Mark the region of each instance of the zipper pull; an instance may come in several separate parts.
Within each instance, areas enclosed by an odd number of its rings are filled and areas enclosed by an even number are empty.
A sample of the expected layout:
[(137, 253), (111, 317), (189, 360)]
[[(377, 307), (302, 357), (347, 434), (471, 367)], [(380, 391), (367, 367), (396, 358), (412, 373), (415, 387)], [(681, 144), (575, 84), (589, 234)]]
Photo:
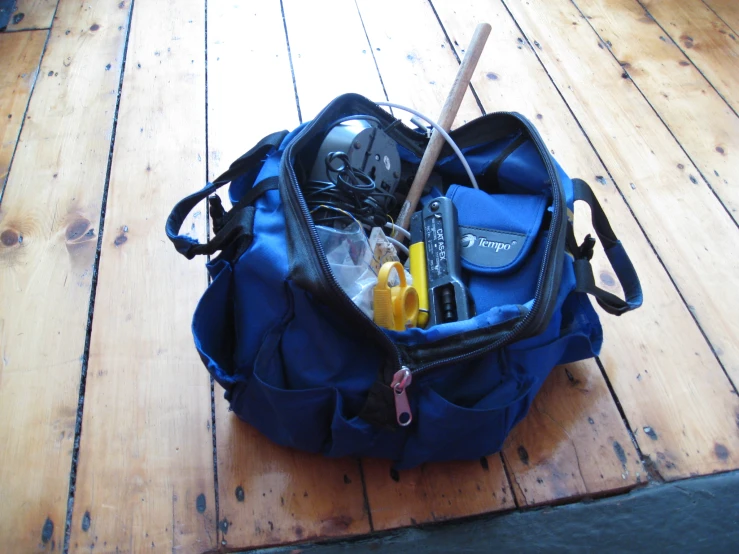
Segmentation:
[(405, 365), (400, 370), (395, 373), (391, 384), (394, 394), (397, 422), (402, 427), (408, 426), (412, 420), (412, 415), (406, 391), (404, 390), (412, 383), (412, 375), (410, 370)]

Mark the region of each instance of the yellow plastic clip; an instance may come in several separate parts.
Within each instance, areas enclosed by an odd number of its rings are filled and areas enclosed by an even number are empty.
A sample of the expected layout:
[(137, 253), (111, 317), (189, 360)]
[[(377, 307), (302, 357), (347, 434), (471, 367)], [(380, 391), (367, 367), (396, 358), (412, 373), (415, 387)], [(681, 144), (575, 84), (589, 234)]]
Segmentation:
[[(419, 302), (418, 294), (415, 288), (407, 285), (405, 272), (401, 263), (391, 261), (383, 264), (378, 274), (378, 282), (374, 290), (373, 306), (374, 310), (374, 321), (378, 326), (397, 331), (402, 331), (417, 325)], [(400, 286), (389, 287), (388, 282), (392, 270), (396, 271), (400, 280)]]

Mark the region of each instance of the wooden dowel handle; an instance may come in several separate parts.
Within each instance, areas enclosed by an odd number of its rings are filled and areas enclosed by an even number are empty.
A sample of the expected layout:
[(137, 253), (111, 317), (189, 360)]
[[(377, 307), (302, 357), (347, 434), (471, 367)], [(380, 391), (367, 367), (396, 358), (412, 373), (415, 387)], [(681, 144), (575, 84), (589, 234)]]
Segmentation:
[[(450, 131), (460, 106), (491, 30), (490, 23), (481, 23), (476, 28), (468, 48), (462, 61), (449, 94), (446, 99), (437, 123), (446, 131)], [(410, 224), (410, 219), (415, 209), (430, 175), (438, 158), (445, 141), (441, 134), (434, 130), (424, 153), (418, 169), (400, 213), (397, 224), (407, 230)]]

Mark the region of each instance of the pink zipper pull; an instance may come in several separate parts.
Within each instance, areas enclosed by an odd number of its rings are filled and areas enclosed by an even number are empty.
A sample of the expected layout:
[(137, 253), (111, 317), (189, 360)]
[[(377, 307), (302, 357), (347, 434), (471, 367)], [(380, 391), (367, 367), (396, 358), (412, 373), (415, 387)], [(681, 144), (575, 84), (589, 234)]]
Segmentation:
[(394, 394), (397, 422), (402, 427), (408, 426), (412, 420), (412, 415), (406, 391), (404, 390), (412, 383), (412, 376), (411, 372), (407, 367), (403, 366), (400, 370), (395, 373), (391, 384)]

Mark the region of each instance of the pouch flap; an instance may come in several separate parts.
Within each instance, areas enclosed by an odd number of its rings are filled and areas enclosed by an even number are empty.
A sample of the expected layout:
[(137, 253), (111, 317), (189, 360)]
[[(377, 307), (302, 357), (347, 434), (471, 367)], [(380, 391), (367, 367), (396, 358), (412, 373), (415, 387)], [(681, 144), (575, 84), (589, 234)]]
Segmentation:
[(460, 232), (462, 265), (466, 270), (489, 274), (501, 274), (516, 269), (527, 256), (539, 233), (548, 200), (544, 195), (491, 194), (464, 186), (452, 185), (447, 192), (447, 196), (452, 199), (457, 209)]

